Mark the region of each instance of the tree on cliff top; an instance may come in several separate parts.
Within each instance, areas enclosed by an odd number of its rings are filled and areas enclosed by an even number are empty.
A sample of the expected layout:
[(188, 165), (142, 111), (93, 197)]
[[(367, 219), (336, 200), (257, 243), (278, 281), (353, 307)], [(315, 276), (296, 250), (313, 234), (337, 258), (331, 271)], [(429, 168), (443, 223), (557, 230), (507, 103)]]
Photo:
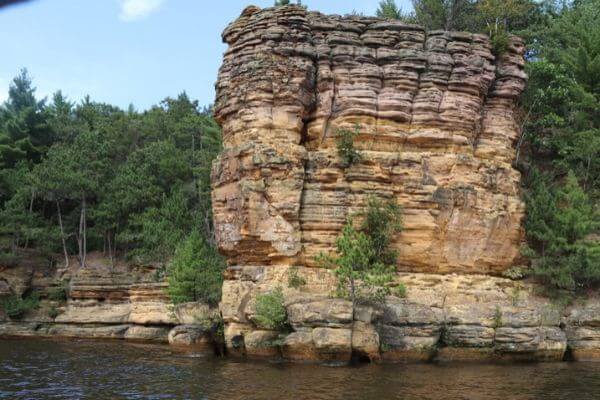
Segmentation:
[(376, 11), (376, 16), (381, 18), (401, 20), (403, 16), (401, 8), (397, 6), (394, 0), (380, 0), (378, 8)]

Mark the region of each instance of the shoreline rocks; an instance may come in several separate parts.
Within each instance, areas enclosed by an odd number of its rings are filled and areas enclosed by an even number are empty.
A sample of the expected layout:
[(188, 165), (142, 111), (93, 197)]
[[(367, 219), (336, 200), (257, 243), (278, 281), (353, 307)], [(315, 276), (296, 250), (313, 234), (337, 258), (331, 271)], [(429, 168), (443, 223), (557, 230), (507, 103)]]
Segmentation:
[[(29, 290), (36, 291), (41, 297), (38, 309), (27, 312), (22, 319), (15, 321), (8, 318), (0, 306), (0, 337), (80, 338), (85, 339), (114, 339), (158, 343), (169, 343), (177, 347), (185, 347), (191, 350), (208, 350), (216, 342), (203, 326), (217, 311), (202, 303), (187, 303), (172, 305), (165, 292), (166, 282), (156, 278), (156, 268), (152, 266), (136, 266), (119, 263), (112, 268), (110, 261), (93, 252), (89, 257), (85, 268), (80, 268), (74, 259), (67, 270), (60, 266), (50, 267), (37, 267), (33, 261), (24, 258), (21, 265), (0, 268), (0, 281), (7, 282), (7, 289), (3, 296), (14, 294), (20, 295)], [(64, 300), (51, 300), (50, 294), (60, 287), (64, 292)]]
[[(539, 288), (532, 283), (482, 275), (437, 275), (418, 273), (399, 273), (397, 279), (407, 287), (406, 298), (388, 297), (385, 304), (360, 305), (352, 312), (351, 301), (331, 297), (336, 280), (331, 272), (296, 265), (293, 271), (312, 283), (318, 275), (319, 286), (287, 287), (287, 272), (292, 266), (251, 266), (246, 276), (255, 278), (242, 281), (234, 278), (225, 281), (224, 286), (231, 295), (221, 310), (225, 326), (225, 342), (232, 355), (255, 359), (266, 358), (297, 362), (348, 363), (351, 359), (375, 362), (484, 361), (491, 362), (524, 361), (561, 361), (570, 357), (576, 360), (598, 360), (600, 326), (595, 315), (600, 299), (590, 299), (585, 303), (562, 309), (546, 298), (538, 295)], [(276, 287), (282, 288), (291, 332), (262, 331), (246, 317), (256, 296)], [(233, 267), (238, 272), (244, 274), (243, 267)], [(264, 336), (278, 340), (259, 341)], [(257, 352), (257, 341), (263, 345)]]

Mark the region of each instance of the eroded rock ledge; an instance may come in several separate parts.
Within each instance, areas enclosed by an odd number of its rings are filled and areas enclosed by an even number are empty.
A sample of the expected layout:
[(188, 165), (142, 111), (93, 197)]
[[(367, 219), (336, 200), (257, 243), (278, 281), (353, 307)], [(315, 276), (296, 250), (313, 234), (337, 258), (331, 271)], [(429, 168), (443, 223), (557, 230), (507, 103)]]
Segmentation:
[[(446, 361), (523, 361), (600, 360), (600, 301), (594, 298), (566, 309), (536, 294), (539, 288), (527, 283), (483, 275), (399, 273), (398, 280), (404, 283), (408, 289), (406, 298), (389, 297), (385, 304), (361, 305), (353, 313), (350, 301), (330, 297), (337, 282), (329, 270), (305, 267), (297, 268), (297, 273), (306, 280), (306, 285), (299, 288), (288, 288), (288, 266), (248, 266), (230, 268), (224, 287), (221, 309), (226, 326), (224, 335), (230, 354), (254, 357), (281, 358), (292, 361), (347, 362), (353, 357), (383, 362)], [(255, 296), (275, 287), (282, 287), (292, 332), (280, 333), (258, 328), (255, 319)]]
[[(49, 267), (45, 261), (24, 259), (18, 266), (0, 266), (0, 298), (34, 291), (42, 297), (38, 310), (27, 312), (21, 320), (10, 320), (0, 306), (0, 337), (88, 338), (99, 339), (120, 339), (166, 343), (195, 350), (212, 351), (214, 342), (211, 331), (203, 323), (203, 319), (207, 319), (216, 311), (201, 303), (189, 303), (173, 306), (165, 293), (167, 284), (155, 266), (135, 266), (119, 263), (114, 268), (108, 259), (91, 254), (85, 268), (80, 268), (74, 258), (69, 268), (58, 266)], [(51, 293), (66, 284), (66, 298), (53, 301)]]

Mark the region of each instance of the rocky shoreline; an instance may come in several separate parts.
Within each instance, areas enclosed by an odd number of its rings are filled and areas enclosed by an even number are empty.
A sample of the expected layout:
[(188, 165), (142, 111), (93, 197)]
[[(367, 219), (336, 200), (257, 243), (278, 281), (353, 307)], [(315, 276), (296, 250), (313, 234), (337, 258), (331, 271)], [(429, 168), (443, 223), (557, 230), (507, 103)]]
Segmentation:
[[(199, 349), (211, 349), (214, 342), (211, 331), (203, 322), (216, 312), (203, 303), (187, 303), (173, 306), (164, 291), (167, 285), (158, 275), (159, 269), (153, 266), (142, 267), (119, 264), (113, 268), (108, 260), (96, 255), (91, 257), (85, 268), (80, 268), (74, 259), (69, 269), (40, 266), (39, 262), (25, 262), (17, 266), (0, 268), (0, 295), (21, 294), (33, 291), (42, 295), (38, 309), (27, 313), (18, 321), (10, 320), (0, 309), (0, 337), (21, 337), (119, 339), (146, 341), (158, 343), (169, 343), (176, 346), (189, 346)], [(64, 283), (68, 282), (65, 300), (51, 300), (49, 294)]]
[[(23, 291), (32, 289), (44, 294), (64, 279), (70, 280), (69, 297), (60, 305), (42, 296), (39, 309), (25, 315), (22, 320), (14, 321), (0, 314), (0, 338), (28, 337), (51, 338), (115, 339), (169, 344), (185, 351), (213, 353), (223, 348), (219, 331), (205, 322), (212, 316), (221, 314), (225, 325), (223, 334), (228, 356), (296, 362), (347, 363), (354, 361), (388, 362), (471, 361), (523, 361), (600, 360), (600, 301), (593, 299), (563, 308), (536, 294), (540, 289), (530, 283), (483, 275), (448, 275), (400, 273), (397, 280), (407, 287), (406, 298), (388, 297), (385, 304), (360, 305), (353, 311), (351, 302), (330, 296), (336, 281), (329, 271), (316, 268), (297, 267), (293, 270), (307, 283), (297, 288), (290, 288), (288, 282), (289, 268), (284, 266), (229, 267), (227, 271), (220, 310), (209, 309), (206, 305), (195, 303), (172, 306), (164, 292), (165, 282), (153, 282), (157, 272), (151, 268), (118, 266), (113, 270), (101, 260), (93, 260), (85, 269), (73, 267), (69, 270), (34, 268), (30, 266), (6, 267), (1, 271), (3, 287)], [(290, 330), (283, 332), (265, 330), (255, 322), (255, 296), (276, 287), (282, 287)], [(52, 319), (47, 313), (52, 306), (57, 306), (59, 314)]]
[[(256, 267), (230, 268), (230, 279), (224, 283), (224, 299), (221, 310), (225, 324), (225, 342), (232, 353), (255, 357), (277, 357), (291, 361), (348, 362), (354, 359), (377, 362), (480, 361), (522, 361), (599, 360), (600, 338), (600, 301), (594, 300), (563, 308), (536, 294), (541, 289), (530, 283), (482, 275), (447, 275), (400, 273), (397, 279), (407, 287), (406, 298), (388, 297), (385, 304), (363, 305), (353, 311), (350, 301), (332, 298), (331, 291), (336, 285), (330, 272), (312, 268), (296, 268), (308, 283), (305, 287), (294, 289), (287, 287), (286, 267)], [(283, 287), (291, 331), (284, 334), (262, 330), (256, 324), (254, 310), (256, 295), (274, 287)]]

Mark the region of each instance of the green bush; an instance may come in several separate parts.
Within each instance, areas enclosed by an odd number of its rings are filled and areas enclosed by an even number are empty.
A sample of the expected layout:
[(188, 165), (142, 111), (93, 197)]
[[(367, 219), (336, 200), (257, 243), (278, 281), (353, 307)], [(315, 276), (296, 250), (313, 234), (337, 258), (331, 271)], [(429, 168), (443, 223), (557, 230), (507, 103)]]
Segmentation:
[(68, 297), (68, 293), (69, 289), (68, 282), (64, 281), (62, 281), (59, 286), (55, 287), (52, 288), (48, 290), (48, 299), (52, 301), (62, 302), (66, 301)]
[(167, 267), (168, 281), (169, 285), (167, 291), (173, 304), (194, 301), (201, 301), (213, 306), (217, 305), (221, 297), (221, 289), (223, 278), (224, 261), (215, 248), (207, 243), (197, 231), (193, 231), (176, 251), (173, 259)]
[(34, 292), (24, 298), (20, 296), (16, 295), (11, 296), (3, 300), (1, 304), (5, 312), (10, 319), (16, 320), (20, 319), (28, 312), (35, 309), (39, 308), (39, 295), (35, 292)]
[(401, 298), (405, 298), (407, 294), (407, 290), (405, 285), (403, 283), (399, 283), (398, 285), (391, 288), (391, 294), (394, 296)]
[(268, 293), (256, 295), (256, 311), (255, 320), (258, 326), (265, 329), (284, 331), (287, 327), (287, 316), (282, 289), (278, 287)]
[(502, 316), (502, 312), (499, 306), (496, 306), (493, 319), (493, 326), (494, 328), (498, 328), (502, 327), (503, 323)]
[(359, 131), (360, 127), (358, 125), (353, 129), (355, 130), (339, 129), (336, 131), (337, 139), (337, 147), (338, 153), (344, 165), (349, 166), (361, 160), (361, 154), (355, 149), (354, 145), (354, 141), (355, 137), (359, 135)]
[(59, 312), (56, 306), (52, 305), (48, 310), (48, 316), (53, 319), (55, 319), (59, 314)]

